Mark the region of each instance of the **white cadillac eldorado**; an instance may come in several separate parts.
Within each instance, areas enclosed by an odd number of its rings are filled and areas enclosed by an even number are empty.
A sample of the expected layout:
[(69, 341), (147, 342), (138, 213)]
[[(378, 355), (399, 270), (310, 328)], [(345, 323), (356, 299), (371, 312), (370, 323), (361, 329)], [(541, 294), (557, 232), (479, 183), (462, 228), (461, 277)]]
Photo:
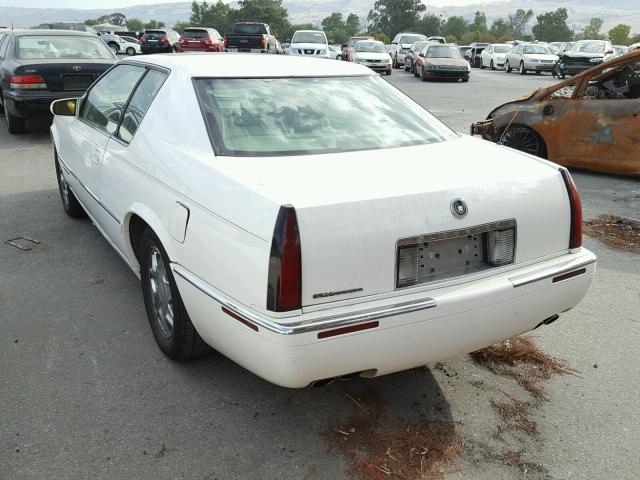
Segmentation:
[(581, 201), (569, 173), (555, 164), (475, 138), (457, 134), (369, 69), (353, 63), (282, 56), (219, 54), (158, 55), (121, 61), (101, 77), (82, 98), (53, 102), (55, 163), (64, 210), (73, 217), (88, 216), (140, 279), (150, 326), (160, 349), (172, 359), (183, 360), (203, 354), (209, 345), (266, 380), (283, 386), (300, 387), (346, 375), (377, 376), (460, 355), (547, 324), (577, 304), (587, 292), (596, 267), (596, 257), (582, 246)]

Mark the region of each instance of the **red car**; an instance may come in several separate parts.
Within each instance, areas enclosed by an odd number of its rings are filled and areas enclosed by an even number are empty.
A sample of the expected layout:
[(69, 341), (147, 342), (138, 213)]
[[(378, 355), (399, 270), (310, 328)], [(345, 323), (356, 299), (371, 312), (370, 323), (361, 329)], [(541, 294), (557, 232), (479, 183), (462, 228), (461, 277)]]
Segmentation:
[(187, 27), (182, 34), (179, 43), (178, 52), (192, 52), (196, 51), (203, 52), (224, 52), (224, 42), (222, 37), (217, 30), (212, 28), (196, 27)]
[(371, 37), (365, 36), (355, 36), (350, 38), (347, 44), (342, 45), (342, 59), (345, 61), (351, 61), (352, 56), (355, 46), (358, 41), (365, 40), (375, 40)]

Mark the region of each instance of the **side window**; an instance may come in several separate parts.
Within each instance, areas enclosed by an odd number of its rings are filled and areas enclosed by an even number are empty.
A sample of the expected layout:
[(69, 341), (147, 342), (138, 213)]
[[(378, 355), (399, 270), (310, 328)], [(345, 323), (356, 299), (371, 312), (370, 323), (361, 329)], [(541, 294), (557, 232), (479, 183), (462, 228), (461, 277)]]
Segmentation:
[(168, 76), (166, 74), (156, 70), (149, 70), (139, 85), (132, 97), (127, 107), (120, 127), (116, 136), (125, 142), (130, 143), (132, 139), (150, 106), (159, 90)]
[(4, 59), (6, 56), (7, 51), (7, 47), (10, 41), (9, 35), (4, 34), (0, 34), (0, 59)]
[(101, 78), (89, 92), (83, 103), (79, 117), (95, 126), (109, 135), (114, 134), (121, 117), (122, 111), (136, 84), (145, 72), (145, 68), (131, 65), (118, 65)]

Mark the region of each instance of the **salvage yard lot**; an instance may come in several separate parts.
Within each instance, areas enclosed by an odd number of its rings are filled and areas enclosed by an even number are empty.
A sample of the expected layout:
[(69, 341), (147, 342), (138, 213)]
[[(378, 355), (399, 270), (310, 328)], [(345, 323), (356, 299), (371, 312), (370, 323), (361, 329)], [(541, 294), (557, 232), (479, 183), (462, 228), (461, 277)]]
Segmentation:
[[(547, 354), (566, 360), (540, 385), (540, 394), (526, 390), (518, 373), (542, 371), (541, 363), (506, 371), (468, 356), (377, 379), (357, 379), (304, 390), (287, 390), (267, 383), (215, 353), (197, 362), (174, 364), (161, 353), (150, 334), (137, 280), (88, 220), (74, 221), (63, 213), (56, 187), (51, 148), (46, 125), (36, 125), (25, 135), (11, 137), (0, 124), (0, 242), (23, 235), (41, 242), (26, 251), (0, 243), (0, 479), (229, 479), (286, 479), (397, 478), (397, 473), (411, 471), (414, 478), (614, 478), (635, 479), (640, 468), (640, 414), (637, 381), (640, 369), (636, 346), (640, 343), (640, 254), (611, 248), (586, 236), (585, 245), (599, 256), (598, 272), (590, 292), (577, 308), (561, 316), (559, 321), (532, 333), (535, 343)], [(388, 80), (458, 131), (467, 132), (470, 123), (484, 118), (493, 107), (554, 81), (551, 77), (473, 70), (469, 84), (424, 82), (396, 69)], [(640, 217), (640, 180), (581, 172), (572, 172), (582, 196), (586, 219), (609, 215)]]

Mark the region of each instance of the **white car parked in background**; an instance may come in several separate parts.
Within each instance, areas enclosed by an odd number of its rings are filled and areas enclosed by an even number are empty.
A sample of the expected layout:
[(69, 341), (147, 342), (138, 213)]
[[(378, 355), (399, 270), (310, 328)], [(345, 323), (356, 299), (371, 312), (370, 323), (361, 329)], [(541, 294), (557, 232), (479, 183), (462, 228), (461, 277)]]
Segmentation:
[(524, 76), (529, 71), (533, 71), (538, 74), (544, 71), (552, 72), (559, 58), (558, 55), (553, 54), (547, 45), (529, 44), (521, 44), (516, 46), (506, 55), (505, 62), (505, 70), (508, 74), (514, 69)]
[(132, 56), (141, 54), (141, 49), (139, 40), (133, 37), (125, 36), (121, 36), (121, 39), (124, 40), (124, 44), (122, 46), (122, 51), (129, 56)]
[(481, 69), (488, 68), (492, 70), (500, 69), (504, 68), (506, 54), (512, 50), (512, 46), (507, 44), (491, 44), (481, 52)]
[(342, 50), (339, 46), (335, 46), (329, 45), (329, 54), (330, 58), (337, 60), (342, 60), (343, 58)]
[(162, 352), (178, 361), (202, 355), (209, 345), (261, 377), (290, 388), (343, 376), (378, 376), (466, 353), (554, 321), (584, 297), (595, 271), (596, 257), (582, 246), (580, 198), (566, 168), (482, 140), (455, 133), (404, 94), (360, 64), (271, 55), (220, 54), (144, 56), (122, 60), (101, 77), (82, 98), (55, 101), (51, 108), (56, 117), (51, 128), (59, 188), (65, 212), (76, 218), (86, 213), (139, 278), (151, 329)]
[(326, 34), (322, 31), (308, 30), (299, 30), (294, 33), (286, 53), (290, 55), (308, 56), (324, 58), (332, 58)]
[(380, 41), (370, 40), (364, 40), (356, 43), (351, 61), (368, 67), (373, 70), (390, 76), (392, 72), (392, 62), (391, 57), (387, 52), (384, 43)]
[(391, 44), (395, 46), (392, 53), (393, 68), (399, 68), (404, 66), (405, 55), (414, 43), (418, 41), (427, 40), (426, 35), (411, 33), (398, 33)]

